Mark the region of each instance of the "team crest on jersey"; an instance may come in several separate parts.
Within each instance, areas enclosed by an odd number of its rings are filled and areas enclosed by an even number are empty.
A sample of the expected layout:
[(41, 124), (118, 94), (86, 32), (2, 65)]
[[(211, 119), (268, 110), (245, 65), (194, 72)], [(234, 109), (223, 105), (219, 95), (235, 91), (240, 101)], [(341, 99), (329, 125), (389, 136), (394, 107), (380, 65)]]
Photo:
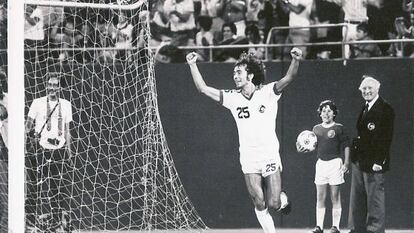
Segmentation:
[(262, 105), (259, 107), (259, 111), (260, 113), (264, 113), (266, 108), (264, 105)]
[(376, 126), (375, 125), (373, 122), (369, 122), (367, 126), (368, 130), (372, 131), (373, 130), (374, 130)]
[(334, 138), (336, 134), (335, 131), (336, 130), (330, 130), (327, 132), (327, 136), (330, 138)]

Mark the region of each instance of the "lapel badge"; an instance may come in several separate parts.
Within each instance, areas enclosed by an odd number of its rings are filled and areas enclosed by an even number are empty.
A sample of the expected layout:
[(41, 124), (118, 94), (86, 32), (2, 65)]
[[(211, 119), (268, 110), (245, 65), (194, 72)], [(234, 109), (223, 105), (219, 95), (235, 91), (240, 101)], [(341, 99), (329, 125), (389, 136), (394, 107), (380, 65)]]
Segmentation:
[(328, 137), (330, 138), (334, 138), (335, 136), (335, 131), (333, 130), (329, 130), (327, 134)]
[(368, 130), (372, 131), (373, 130), (374, 130), (376, 126), (375, 125), (373, 122), (369, 122), (367, 126)]
[(264, 105), (261, 105), (259, 109), (260, 114), (261, 113), (265, 113), (264, 112), (266, 108)]

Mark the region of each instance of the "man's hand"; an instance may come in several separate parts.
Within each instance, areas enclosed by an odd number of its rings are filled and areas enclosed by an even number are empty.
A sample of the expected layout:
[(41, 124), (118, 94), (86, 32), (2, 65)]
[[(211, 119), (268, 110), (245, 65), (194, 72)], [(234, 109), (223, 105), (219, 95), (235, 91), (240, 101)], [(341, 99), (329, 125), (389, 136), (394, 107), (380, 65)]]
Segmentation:
[(373, 171), (378, 172), (376, 171), (381, 171), (382, 170), (382, 166), (377, 164), (374, 164), (372, 168)]
[(298, 48), (294, 47), (290, 52), (293, 59), (297, 60), (301, 60), (303, 55), (302, 50), (301, 50)]
[(198, 56), (198, 54), (194, 52), (192, 52), (186, 55), (187, 64), (191, 65), (196, 63)]

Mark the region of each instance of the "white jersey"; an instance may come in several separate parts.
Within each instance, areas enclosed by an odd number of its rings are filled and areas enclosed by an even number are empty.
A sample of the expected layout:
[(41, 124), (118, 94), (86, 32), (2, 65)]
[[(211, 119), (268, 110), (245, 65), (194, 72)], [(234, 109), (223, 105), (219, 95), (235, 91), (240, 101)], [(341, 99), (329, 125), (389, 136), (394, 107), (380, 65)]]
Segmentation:
[(239, 136), (240, 152), (240, 160), (241, 164), (252, 162), (258, 162), (273, 159), (280, 159), (279, 150), (279, 142), (276, 133), (276, 120), (278, 108), (278, 101), (282, 94), (276, 94), (274, 90), (274, 82), (263, 86), (259, 89), (256, 89), (250, 99), (249, 99), (242, 94), (240, 90), (221, 90), (221, 102), (223, 106), (230, 110), (236, 122)]
[[(48, 117), (47, 114), (47, 96), (45, 96), (40, 98), (34, 99), (29, 109), (28, 117), (29, 117), (35, 120), (35, 130), (37, 134), (42, 130), (40, 137), (40, 144), (43, 148), (50, 149), (59, 149), (63, 147), (65, 143), (65, 129), (64, 125), (72, 121), (72, 107), (70, 102), (59, 97), (59, 101), (50, 101), (50, 107), (51, 111), (55, 108), (50, 118), (50, 130), (45, 124)], [(49, 144), (48, 139), (58, 139), (59, 141), (58, 145)], [(59, 114), (62, 118), (62, 125), (61, 132), (59, 132)], [(45, 126), (42, 131), (43, 124)]]

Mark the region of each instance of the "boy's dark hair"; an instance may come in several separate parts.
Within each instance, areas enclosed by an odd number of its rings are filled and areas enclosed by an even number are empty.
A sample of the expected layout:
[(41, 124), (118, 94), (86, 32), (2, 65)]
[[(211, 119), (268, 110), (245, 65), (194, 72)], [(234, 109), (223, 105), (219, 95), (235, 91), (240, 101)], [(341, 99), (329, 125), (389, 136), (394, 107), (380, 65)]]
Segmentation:
[(334, 115), (333, 119), (335, 119), (338, 113), (338, 110), (336, 104), (331, 100), (326, 100), (322, 101), (319, 105), (318, 110), (317, 108), (318, 115), (319, 117), (321, 113), (323, 108), (326, 106), (329, 106), (331, 110), (332, 110)]
[(222, 33), (225, 27), (230, 27), (230, 28), (232, 32), (232, 33), (236, 35), (237, 33), (237, 29), (234, 23), (224, 23), (222, 26)]
[(253, 74), (254, 76), (252, 80), (252, 83), (256, 86), (260, 85), (261, 84), (265, 81), (265, 67), (264, 63), (253, 54), (252, 53), (246, 54), (248, 53), (243, 52), (240, 56), (239, 60), (235, 63), (235, 67), (239, 66), (246, 65), (246, 70), (248, 74)]
[(210, 16), (204, 15), (202, 15), (198, 17), (198, 21), (200, 26), (203, 30), (208, 31), (211, 29), (212, 23), (212, 18)]

